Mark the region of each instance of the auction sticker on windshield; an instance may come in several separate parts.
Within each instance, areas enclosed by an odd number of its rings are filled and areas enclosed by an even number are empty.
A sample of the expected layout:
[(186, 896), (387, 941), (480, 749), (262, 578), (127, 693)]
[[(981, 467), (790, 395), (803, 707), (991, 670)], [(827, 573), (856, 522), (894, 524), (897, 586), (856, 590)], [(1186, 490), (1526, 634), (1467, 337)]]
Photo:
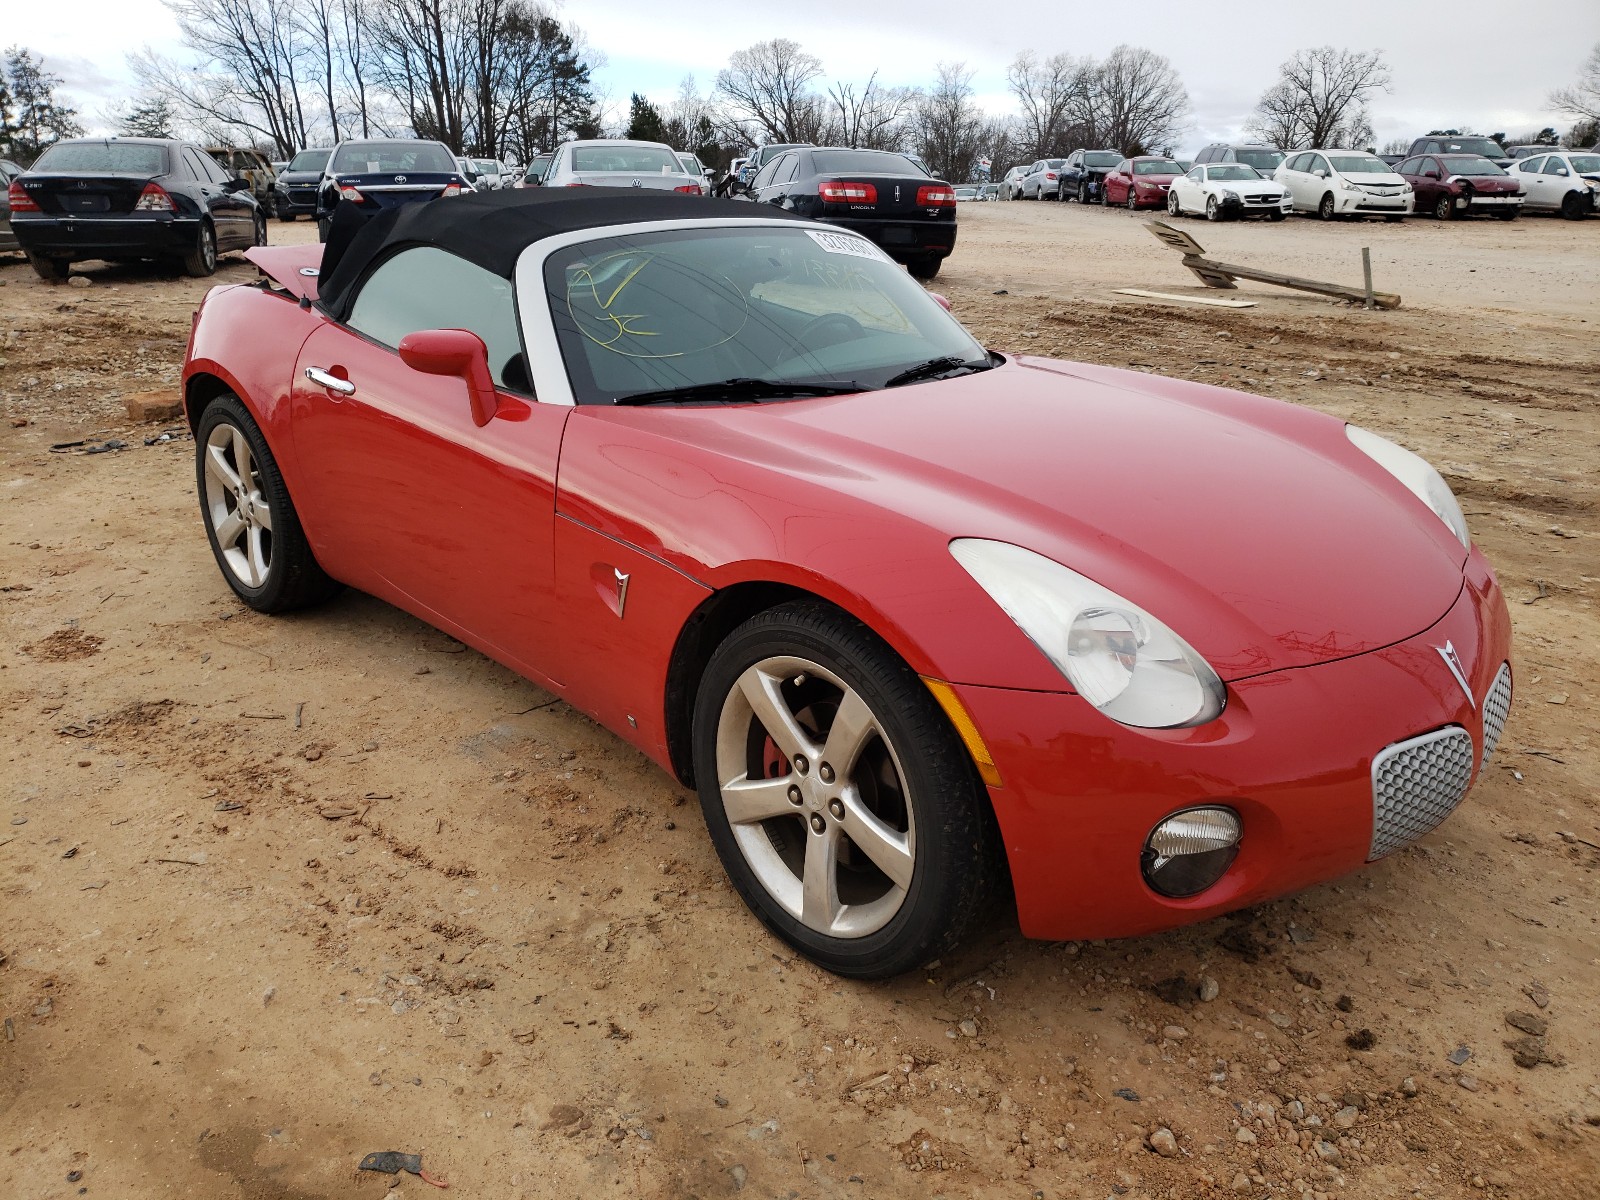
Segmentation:
[(822, 248), (829, 253), (849, 255), (880, 260), (887, 260), (887, 256), (872, 243), (854, 235), (813, 230), (806, 230), (807, 234)]

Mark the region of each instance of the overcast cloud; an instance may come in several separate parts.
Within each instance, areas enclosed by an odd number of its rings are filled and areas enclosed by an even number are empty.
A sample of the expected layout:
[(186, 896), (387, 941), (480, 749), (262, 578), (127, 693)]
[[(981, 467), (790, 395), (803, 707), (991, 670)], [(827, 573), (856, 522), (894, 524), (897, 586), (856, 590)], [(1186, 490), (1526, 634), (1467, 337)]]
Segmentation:
[[(1240, 2), (1228, 5), (1150, 0), (1138, 5), (1066, 5), (1057, 0), (959, 3), (947, 0), (811, 0), (793, 7), (739, 0), (612, 0), (604, 6), (579, 1), (560, 6), (562, 18), (578, 25), (607, 61), (595, 76), (614, 116), (624, 113), (631, 90), (667, 102), (685, 74), (694, 74), (705, 91), (731, 52), (767, 38), (790, 37), (821, 58), (831, 78), (863, 80), (876, 69), (884, 83), (915, 85), (931, 80), (936, 62), (963, 61), (976, 72), (973, 86), (990, 112), (1011, 111), (1004, 76), (1006, 66), (1021, 49), (1102, 56), (1122, 41), (1148, 47), (1170, 59), (1188, 87), (1194, 112), (1180, 151), (1239, 134), (1261, 92), (1272, 82), (1279, 63), (1297, 49), (1322, 44), (1383, 51), (1395, 83), (1372, 107), (1379, 142), (1449, 126), (1518, 135), (1552, 124), (1563, 132), (1572, 123), (1545, 106), (1549, 90), (1574, 82), (1579, 65), (1600, 35), (1600, 4), (1592, 0), (1523, 0), (1512, 8), (1485, 0), (1459, 0), (1444, 9), (1410, 0), (1342, 0), (1341, 4)], [(174, 56), (182, 53), (175, 24), (159, 0), (78, 0), (68, 11), (17, 0), (0, 21), (0, 45), (22, 44), (43, 55), (92, 129), (106, 130), (105, 114), (128, 96), (132, 86), (125, 55), (146, 44)]]

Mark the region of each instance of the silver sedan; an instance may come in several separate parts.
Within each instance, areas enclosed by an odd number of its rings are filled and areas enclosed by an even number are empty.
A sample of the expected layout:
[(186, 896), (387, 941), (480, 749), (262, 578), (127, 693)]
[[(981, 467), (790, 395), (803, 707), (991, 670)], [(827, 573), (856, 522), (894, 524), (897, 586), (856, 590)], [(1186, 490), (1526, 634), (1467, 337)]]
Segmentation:
[(542, 185), (549, 187), (582, 186), (634, 187), (702, 194), (701, 180), (687, 173), (673, 150), (664, 144), (620, 139), (598, 139), (567, 142), (557, 148)]

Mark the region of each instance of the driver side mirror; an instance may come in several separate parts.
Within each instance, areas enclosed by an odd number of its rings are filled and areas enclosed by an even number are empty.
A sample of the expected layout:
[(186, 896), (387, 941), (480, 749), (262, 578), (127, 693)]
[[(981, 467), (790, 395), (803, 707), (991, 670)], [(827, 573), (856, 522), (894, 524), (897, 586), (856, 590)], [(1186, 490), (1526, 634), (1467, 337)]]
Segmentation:
[(1319, 178), (1327, 179), (1329, 172), (1325, 169), (1320, 167), (1313, 170), (1312, 174)]
[(498, 406), (493, 378), (489, 370), (486, 345), (475, 333), (461, 329), (437, 329), (414, 332), (405, 336), (397, 347), (400, 358), (411, 368), (422, 373), (461, 378), (466, 385), (474, 423), (480, 427), (485, 425), (495, 416)]

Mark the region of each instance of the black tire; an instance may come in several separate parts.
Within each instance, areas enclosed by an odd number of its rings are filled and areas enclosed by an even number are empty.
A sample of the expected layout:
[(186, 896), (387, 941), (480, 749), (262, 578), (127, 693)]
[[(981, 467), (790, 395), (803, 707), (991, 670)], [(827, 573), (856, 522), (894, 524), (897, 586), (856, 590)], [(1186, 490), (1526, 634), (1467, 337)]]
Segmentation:
[(1134, 187), (1130, 184), (1125, 197), (1125, 207), (1130, 212), (1135, 212), (1137, 209), (1137, 199)]
[(1454, 202), (1454, 197), (1449, 194), (1445, 194), (1440, 196), (1433, 206), (1433, 215), (1437, 220), (1446, 221), (1454, 219), (1456, 212)]
[(296, 221), (296, 214), (285, 209), (283, 205), (280, 204), (276, 206), (276, 218), (280, 221), (286, 223), (292, 223)]
[(1108, 208), (1111, 206), (1109, 198), (1109, 190), (1104, 180), (1100, 182), (1097, 194), (1098, 202), (1102, 208)]
[(1332, 221), (1336, 218), (1334, 197), (1331, 192), (1325, 194), (1318, 203), (1317, 213), (1320, 220), (1327, 221)]
[(217, 263), (217, 243), (215, 229), (209, 221), (202, 221), (194, 249), (184, 256), (183, 267), (185, 273), (191, 277), (202, 278), (214, 274)]
[(253, 246), (268, 246), (268, 237), (267, 214), (259, 209), (254, 216)]
[[(250, 608), (263, 613), (283, 612), (322, 602), (342, 587), (322, 571), (306, 539), (291, 498), (268, 444), (250, 413), (236, 395), (224, 393), (212, 400), (202, 413), (195, 433), (197, 486), (204, 526), (218, 567), (229, 586)], [(238, 471), (237, 450), (222, 450), (224, 463), (242, 480), (252, 509), (267, 508), (270, 528), (258, 543), (258, 557), (266, 559), (259, 584), (242, 577), (236, 560), (230, 560), (219, 540), (217, 523), (240, 513), (239, 492), (208, 478), (208, 460), (214, 435), (236, 448), (240, 439), (247, 445), (250, 459), (247, 480)], [(242, 536), (250, 541), (250, 522), (240, 522), (247, 528)], [(250, 559), (250, 549), (239, 551)]]
[(1223, 218), (1215, 196), (1208, 196), (1207, 199), (1205, 215), (1207, 220), (1213, 222), (1218, 222)]
[(1504, 221), (1509, 221), (1517, 219), (1520, 214), (1520, 206), (1507, 206), (1496, 211), (1495, 215), (1500, 219)]
[(1182, 215), (1182, 210), (1178, 195), (1175, 189), (1169, 189), (1166, 205), (1166, 209), (1169, 216), (1176, 218)]
[(1080, 180), (1077, 189), (1077, 199), (1079, 203), (1086, 206), (1090, 203), (1089, 194), (1089, 185), (1087, 180)]
[(269, 192), (264, 199), (259, 200), (259, 208), (269, 218), (274, 216), (276, 212), (276, 198), (274, 193)]
[(1286, 219), (1288, 214), (1279, 209), (1274, 209), (1269, 212), (1268, 217), (1271, 222), (1280, 222)]
[(66, 259), (42, 256), (30, 251), (24, 251), (27, 260), (41, 280), (54, 284), (64, 283), (69, 276), (71, 261)]
[(1384, 217), (1385, 222), (1395, 224), (1403, 223), (1406, 218), (1403, 214), (1389, 214)]
[[(996, 828), (972, 760), (925, 685), (893, 650), (859, 621), (820, 601), (796, 601), (757, 615), (732, 632), (712, 656), (697, 692), (693, 732), (695, 776), (710, 837), (736, 890), (767, 928), (818, 965), (848, 978), (875, 979), (898, 976), (952, 950), (993, 895), (998, 863)], [(858, 804), (909, 843), (909, 874), (902, 888), (880, 873), (893, 904), (885, 905), (859, 936), (835, 936), (793, 914), (761, 878), (785, 879), (794, 896), (794, 855), (809, 863), (813, 829), (834, 839), (840, 856), (827, 858), (836, 883), (849, 879), (856, 898), (844, 900), (835, 886), (831, 898), (851, 906), (882, 903), (867, 885), (877, 869), (848, 832)], [(823, 716), (829, 727), (845, 687), (864, 703), (872, 728), (836, 782), (821, 763), (803, 773), (782, 757), (764, 724), (741, 710), (739, 679), (758, 664), (787, 657), (811, 664), (811, 670), (779, 685), (791, 719), (826, 743)], [(719, 760), (740, 757), (751, 780), (783, 778), (808, 788), (800, 805), (770, 818), (744, 821), (736, 835), (719, 784)], [(757, 846), (761, 868), (754, 867), (743, 846)], [(838, 791), (840, 800), (819, 801), (823, 792)]]
[(1587, 193), (1568, 192), (1563, 198), (1560, 208), (1560, 212), (1563, 218), (1570, 220), (1584, 220), (1589, 214), (1591, 206)]
[(936, 255), (930, 255), (908, 261), (907, 268), (912, 276), (920, 280), (926, 281), (934, 279), (939, 273), (943, 260), (942, 256)]
[(331, 222), (329, 218), (317, 217), (318, 235), (318, 241), (324, 243), (327, 241), (330, 230)]

